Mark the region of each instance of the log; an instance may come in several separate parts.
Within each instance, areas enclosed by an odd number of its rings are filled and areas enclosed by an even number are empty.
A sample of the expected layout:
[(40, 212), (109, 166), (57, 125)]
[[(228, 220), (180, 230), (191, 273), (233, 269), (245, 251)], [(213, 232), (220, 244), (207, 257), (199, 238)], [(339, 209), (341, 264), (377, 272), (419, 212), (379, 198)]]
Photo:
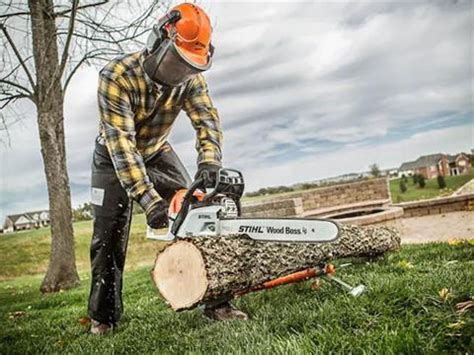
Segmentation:
[(342, 257), (377, 256), (389, 251), (397, 250), (401, 244), (398, 230), (387, 227), (365, 227), (342, 225), (340, 237), (333, 242), (319, 243), (285, 243), (254, 241), (244, 234), (217, 237), (201, 237), (181, 239), (170, 244), (157, 256), (154, 267), (151, 272), (153, 280), (160, 293), (173, 310), (178, 311), (190, 309), (200, 304), (212, 302), (216, 300), (229, 299), (240, 292), (250, 289), (267, 281), (295, 272), (318, 265), (329, 260)]

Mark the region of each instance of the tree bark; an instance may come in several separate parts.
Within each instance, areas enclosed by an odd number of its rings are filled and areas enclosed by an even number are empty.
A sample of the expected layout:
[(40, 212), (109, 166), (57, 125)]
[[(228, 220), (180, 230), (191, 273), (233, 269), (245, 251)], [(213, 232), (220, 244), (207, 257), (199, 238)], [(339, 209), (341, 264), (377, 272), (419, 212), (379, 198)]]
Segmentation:
[(315, 266), (334, 258), (358, 256), (376, 256), (392, 250), (397, 250), (400, 245), (400, 237), (397, 230), (386, 227), (360, 227), (343, 225), (341, 229), (341, 233), (336, 241), (324, 243), (283, 243), (254, 241), (245, 235), (236, 235), (217, 238), (202, 237), (180, 240), (171, 244), (157, 257), (154, 268), (151, 273), (156, 286), (161, 294), (174, 310), (178, 311), (192, 308), (200, 304), (222, 299), (228, 299), (245, 290), (251, 289), (267, 281)]
[[(41, 150), (43, 158), (48, 190), (51, 226), (51, 248), (50, 259), (48, 269), (40, 288), (42, 292), (54, 292), (79, 285), (79, 277), (76, 268), (75, 259), (74, 238), (72, 222), (72, 210), (71, 206), (69, 181), (67, 170), (64, 137), (64, 126), (62, 123), (54, 127), (40, 127), (40, 132)], [(51, 112), (45, 117), (41, 114), (39, 120), (41, 122), (56, 121), (56, 119), (48, 116), (54, 116), (55, 112)], [(62, 108), (56, 108), (52, 111), (62, 111)]]
[(52, 0), (29, 0), (28, 4), (30, 8), (34, 57), (36, 73), (36, 98), (37, 118), (43, 159), (48, 191), (52, 240), (49, 266), (41, 287), (41, 292), (54, 292), (64, 289), (73, 287), (79, 284), (79, 277), (77, 273), (75, 262), (74, 239), (72, 223), (72, 214), (69, 181), (67, 171), (64, 128), (63, 92), (60, 79), (60, 69), (55, 20)]

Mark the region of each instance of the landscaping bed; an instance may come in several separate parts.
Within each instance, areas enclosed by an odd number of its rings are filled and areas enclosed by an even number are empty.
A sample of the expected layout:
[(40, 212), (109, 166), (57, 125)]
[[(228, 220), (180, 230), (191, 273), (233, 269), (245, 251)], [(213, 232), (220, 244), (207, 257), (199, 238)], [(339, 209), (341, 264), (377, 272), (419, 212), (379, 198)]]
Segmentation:
[(449, 196), (462, 186), (474, 178), (474, 169), (473, 167), (469, 173), (455, 176), (449, 176), (445, 177), (446, 187), (445, 189), (439, 189), (437, 178), (425, 180), (426, 185), (424, 188), (420, 188), (417, 184), (414, 184), (412, 177), (407, 177), (406, 180), (407, 192), (402, 193), (400, 189), (400, 179), (393, 179), (389, 181), (392, 201), (394, 203), (398, 203), (432, 198), (442, 196)]

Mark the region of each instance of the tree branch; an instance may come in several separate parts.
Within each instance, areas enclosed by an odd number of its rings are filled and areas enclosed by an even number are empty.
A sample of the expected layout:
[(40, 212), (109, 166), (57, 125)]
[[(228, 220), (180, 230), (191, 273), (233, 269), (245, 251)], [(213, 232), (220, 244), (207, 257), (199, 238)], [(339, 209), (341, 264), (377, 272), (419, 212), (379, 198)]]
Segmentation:
[(68, 56), (69, 48), (72, 38), (74, 30), (75, 17), (76, 17), (79, 0), (73, 0), (72, 10), (71, 8), (72, 13), (69, 22), (68, 31), (65, 44), (62, 55), (62, 57), (58, 72), (54, 80), (60, 80), (61, 77), (64, 71), (67, 61)]
[(24, 94), (20, 93), (19, 94), (11, 95), (8, 96), (3, 98), (0, 98), (0, 103), (5, 102), (4, 104), (0, 104), (0, 110), (3, 110), (6, 106), (15, 101), (22, 98), (28, 98), (28, 96)]
[(100, 58), (104, 55), (107, 54), (116, 54), (121, 52), (111, 49), (108, 50), (106, 49), (99, 48), (99, 49), (92, 50), (91, 52), (85, 54), (76, 64), (67, 77), (64, 86), (63, 92), (65, 93), (68, 86), (74, 75), (81, 66), (84, 63), (91, 59)]
[[(126, 42), (131, 40), (135, 40), (135, 37), (137, 37), (149, 31), (149, 29), (145, 29), (140, 32), (136, 33), (133, 33), (127, 36), (125, 36), (119, 39), (114, 39), (110, 33), (110, 37), (113, 39), (110, 39), (95, 37), (93, 35), (89, 35), (78, 32), (77, 31), (73, 33), (73, 36), (95, 42), (100, 42), (108, 44), (114, 44), (118, 46), (121, 43)], [(58, 36), (66, 34), (65, 32), (57, 32)]]
[(14, 13), (4, 14), (0, 15), (0, 19), (8, 18), (13, 17), (19, 16), (30, 15), (30, 12), (18, 12)]
[(32, 76), (25, 63), (25, 61), (21, 56), (15, 44), (9, 34), (6, 28), (3, 24), (0, 24), (0, 28), (1, 30), (4, 34), (8, 42), (12, 48), (16, 56), (25, 72), (27, 76), (33, 91), (35, 90), (35, 84)]
[(34, 95), (29, 89), (17, 83), (13, 82), (9, 80), (4, 79), (0, 79), (0, 83), (4, 83), (4, 84), (12, 86), (24, 91), (27, 95), (33, 97)]
[[(89, 4), (80, 6), (75, 10), (80, 10), (88, 8), (93, 7), (99, 6), (105, 4), (109, 2), (109, 0), (103, 0), (96, 3)], [(73, 9), (69, 9), (67, 10), (56, 12), (53, 14), (57, 17), (60, 17), (65, 15), (73, 11)]]
[[(5, 132), (6, 137), (6, 141), (7, 141), (6, 145), (10, 146), (11, 144), (11, 138), (8, 130), (8, 126), (4, 115), (0, 112), (0, 122), (1, 120), (0, 128), (0, 132), (3, 131)], [(3, 143), (2, 139), (0, 139), (0, 143), (1, 141)]]

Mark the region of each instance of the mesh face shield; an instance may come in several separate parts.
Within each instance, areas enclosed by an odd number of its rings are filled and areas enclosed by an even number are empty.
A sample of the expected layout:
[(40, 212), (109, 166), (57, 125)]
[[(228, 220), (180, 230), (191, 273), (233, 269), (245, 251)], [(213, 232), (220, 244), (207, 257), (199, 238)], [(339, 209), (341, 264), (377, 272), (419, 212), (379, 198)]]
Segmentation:
[[(161, 43), (154, 49), (152, 45), (148, 45), (148, 54), (144, 61), (144, 69), (151, 79), (162, 85), (169, 86), (177, 86), (185, 82), (201, 72), (208, 70), (211, 66), (212, 62), (212, 51), (209, 55), (207, 65), (200, 65), (194, 62), (186, 56), (186, 52), (180, 49), (171, 38), (161, 39)], [(149, 43), (156, 43), (159, 39), (154, 29), (149, 39)]]
[(191, 62), (179, 48), (175, 45), (173, 41), (169, 39), (165, 39), (156, 50), (148, 55), (144, 62), (144, 68), (151, 79), (162, 85), (171, 86), (177, 86), (183, 83), (199, 73), (209, 69), (212, 62), (210, 57), (207, 65), (201, 66)]

